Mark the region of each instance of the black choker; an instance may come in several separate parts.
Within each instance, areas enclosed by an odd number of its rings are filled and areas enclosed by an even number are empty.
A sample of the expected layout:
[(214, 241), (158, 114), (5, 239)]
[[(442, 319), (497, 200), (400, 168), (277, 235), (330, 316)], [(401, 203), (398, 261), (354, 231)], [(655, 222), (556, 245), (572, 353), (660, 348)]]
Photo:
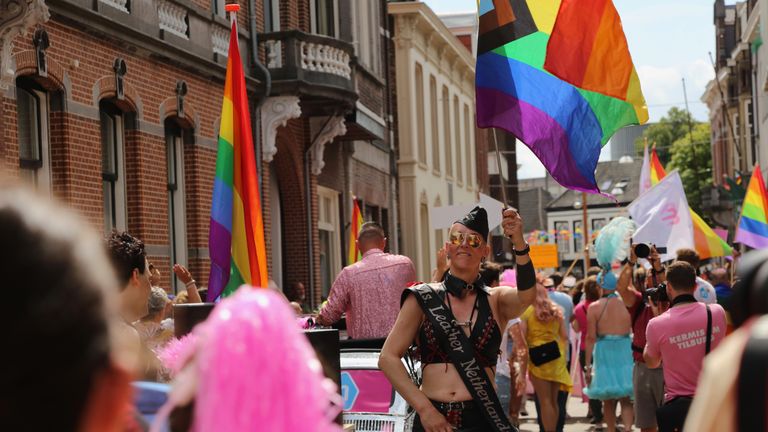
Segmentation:
[(447, 291), (456, 297), (462, 298), (469, 291), (482, 288), (484, 286), (479, 274), (475, 282), (468, 284), (463, 280), (454, 276), (449, 271), (445, 277), (443, 283)]
[(678, 304), (685, 303), (694, 303), (697, 301), (693, 295), (691, 294), (681, 294), (683, 295), (679, 295), (672, 301), (671, 306), (672, 307)]

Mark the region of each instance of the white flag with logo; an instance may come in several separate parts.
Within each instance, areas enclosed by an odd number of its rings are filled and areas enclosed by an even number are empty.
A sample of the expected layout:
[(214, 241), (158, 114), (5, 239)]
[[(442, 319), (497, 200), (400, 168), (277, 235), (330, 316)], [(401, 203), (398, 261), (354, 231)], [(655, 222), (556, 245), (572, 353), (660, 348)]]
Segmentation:
[(693, 225), (682, 183), (678, 172), (674, 170), (648, 191), (642, 194), (629, 205), (628, 210), (632, 218), (636, 222), (638, 227), (633, 236), (633, 243), (651, 243), (661, 247), (667, 247), (667, 252), (661, 256), (663, 261), (674, 259), (676, 250), (680, 248), (689, 248), (694, 249)]
[(641, 169), (639, 190), (641, 195), (647, 191), (651, 188), (651, 171), (649, 159), (648, 146), (645, 142), (644, 148), (644, 152), (643, 161)]

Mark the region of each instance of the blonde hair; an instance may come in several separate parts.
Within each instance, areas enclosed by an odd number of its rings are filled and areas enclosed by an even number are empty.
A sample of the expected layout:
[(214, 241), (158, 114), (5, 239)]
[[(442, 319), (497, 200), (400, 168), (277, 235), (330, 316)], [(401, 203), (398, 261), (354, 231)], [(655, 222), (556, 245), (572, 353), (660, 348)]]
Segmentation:
[(535, 316), (538, 321), (546, 323), (556, 319), (562, 318), (563, 314), (561, 310), (549, 297), (547, 289), (544, 287), (543, 282), (545, 278), (541, 273), (537, 278), (537, 282), (535, 287), (536, 291), (536, 297), (533, 303)]

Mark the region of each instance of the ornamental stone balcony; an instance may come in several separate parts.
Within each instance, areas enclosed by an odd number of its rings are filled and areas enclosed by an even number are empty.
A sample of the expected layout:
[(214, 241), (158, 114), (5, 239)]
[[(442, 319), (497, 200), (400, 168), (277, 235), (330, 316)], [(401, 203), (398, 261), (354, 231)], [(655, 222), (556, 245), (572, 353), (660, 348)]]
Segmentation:
[(264, 50), (266, 57), (266, 65), (272, 75), (272, 85), (271, 96), (280, 96), (295, 95), (301, 98), (302, 112), (309, 115), (326, 114), (330, 111), (346, 111), (354, 107), (357, 96), (354, 87), (351, 60), (354, 51), (351, 44), (329, 37), (307, 33), (297, 30), (258, 34), (259, 47)]

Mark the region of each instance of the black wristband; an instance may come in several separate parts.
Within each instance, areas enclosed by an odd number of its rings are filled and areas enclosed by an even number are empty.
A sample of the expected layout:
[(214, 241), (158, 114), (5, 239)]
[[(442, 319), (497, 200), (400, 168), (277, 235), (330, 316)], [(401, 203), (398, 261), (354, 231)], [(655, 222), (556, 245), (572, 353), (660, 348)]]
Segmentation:
[(523, 249), (519, 251), (513, 248), (513, 252), (518, 256), (524, 256), (529, 254), (530, 250), (530, 245), (526, 243), (526, 247)]
[(535, 287), (536, 283), (536, 273), (533, 265), (530, 260), (527, 264), (517, 264), (516, 269), (516, 275), (517, 287), (518, 291), (524, 291)]

